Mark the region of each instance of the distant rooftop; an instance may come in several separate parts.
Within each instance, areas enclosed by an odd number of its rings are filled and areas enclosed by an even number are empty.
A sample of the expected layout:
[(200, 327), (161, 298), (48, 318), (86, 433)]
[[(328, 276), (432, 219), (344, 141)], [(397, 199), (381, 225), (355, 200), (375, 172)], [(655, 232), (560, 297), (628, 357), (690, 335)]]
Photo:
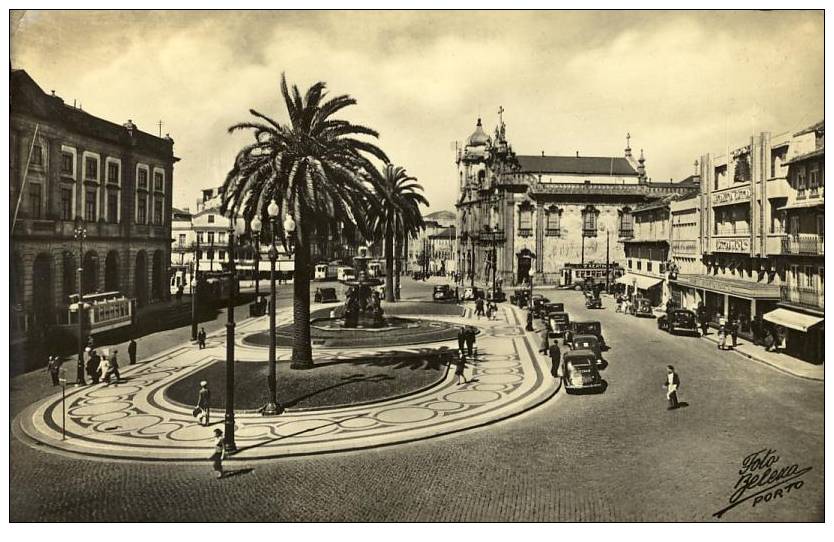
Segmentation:
[(572, 174), (632, 176), (638, 176), (638, 173), (627, 159), (622, 157), (561, 156), (517, 155), (521, 172), (527, 173), (558, 174)]

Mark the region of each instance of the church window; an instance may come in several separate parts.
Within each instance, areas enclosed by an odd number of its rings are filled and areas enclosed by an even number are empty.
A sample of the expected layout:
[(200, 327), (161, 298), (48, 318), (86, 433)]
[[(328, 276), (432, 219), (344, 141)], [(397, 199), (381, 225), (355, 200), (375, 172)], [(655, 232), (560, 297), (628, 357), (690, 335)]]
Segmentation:
[(532, 236), (533, 216), (533, 208), (529, 203), (525, 203), (520, 206), (519, 223), (519, 235), (523, 237)]
[(583, 219), (583, 235), (587, 237), (595, 237), (597, 234), (597, 220), (598, 210), (592, 206), (588, 206), (582, 211)]
[(546, 236), (559, 236), (560, 232), (560, 220), (561, 210), (555, 206), (551, 206), (547, 211), (546, 220)]

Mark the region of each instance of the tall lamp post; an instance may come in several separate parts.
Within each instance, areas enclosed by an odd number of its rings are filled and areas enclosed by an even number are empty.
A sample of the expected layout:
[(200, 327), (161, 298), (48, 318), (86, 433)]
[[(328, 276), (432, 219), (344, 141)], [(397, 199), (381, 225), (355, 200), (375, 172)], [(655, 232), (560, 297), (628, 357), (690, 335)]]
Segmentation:
[(255, 304), (256, 310), (254, 314), (261, 315), (260, 306), (259, 279), (260, 245), (259, 246), (260, 234), (262, 227), (262, 223), (259, 217), (257, 215), (250, 221), (250, 227), (254, 238), (255, 248), (254, 268), (255, 278)]
[(83, 242), (87, 235), (87, 229), (84, 221), (80, 216), (76, 216), (74, 226), (74, 237), (79, 243), (78, 288), (78, 299), (77, 303), (78, 319), (78, 350), (77, 373), (76, 385), (85, 385), (84, 370), (84, 352), (83, 329), (84, 312), (83, 293)]
[(227, 345), (226, 374), (225, 434), (224, 439), (224, 447), (227, 452), (236, 452), (235, 436), (234, 391), (235, 368), (234, 349), (234, 331), (235, 327), (234, 312), (237, 288), (235, 287), (236, 273), (234, 250), (235, 234), (241, 235), (244, 230), (243, 223), (238, 223), (233, 214), (229, 217), (228, 240), (229, 268), (229, 291), (227, 311), (226, 338)]
[(277, 233), (277, 220), (280, 209), (274, 199), (268, 206), (267, 211), (270, 221), (271, 244), (269, 252), (270, 266), (270, 292), (269, 315), (270, 340), (269, 347), (268, 401), (261, 412), (264, 416), (281, 414), (284, 410), (283, 406), (277, 401), (276, 350), (276, 263), (278, 255), (275, 240)]
[(191, 316), (192, 320), (191, 329), (191, 340), (196, 342), (198, 333), (197, 302), (197, 298), (199, 270), (200, 249), (199, 234), (196, 238), (194, 254), (192, 260), (192, 264), (194, 271), (191, 280)]

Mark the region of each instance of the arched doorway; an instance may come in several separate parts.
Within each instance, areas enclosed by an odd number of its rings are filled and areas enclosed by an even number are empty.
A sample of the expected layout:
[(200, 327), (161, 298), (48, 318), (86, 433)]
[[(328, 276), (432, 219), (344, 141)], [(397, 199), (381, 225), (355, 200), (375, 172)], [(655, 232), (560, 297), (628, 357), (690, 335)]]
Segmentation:
[(109, 292), (120, 291), (119, 270), (119, 256), (117, 251), (112, 250), (107, 253), (105, 264), (105, 291)]
[(523, 284), (529, 280), (529, 273), (532, 267), (532, 260), (535, 259), (535, 254), (526, 248), (517, 253), (517, 284)]
[(77, 293), (77, 285), (76, 281), (77, 269), (77, 264), (75, 260), (75, 256), (72, 252), (66, 251), (63, 253), (62, 264), (62, 295), (61, 304), (69, 304), (69, 296)]
[(160, 250), (156, 250), (153, 255), (152, 278), (152, 300), (159, 300), (163, 299), (164, 288), (167, 282), (163, 261), (163, 252)]
[(53, 287), (53, 281), (52, 264), (50, 255), (46, 253), (41, 253), (34, 259), (32, 279), (34, 284), (33, 291), (32, 309), (34, 329), (44, 330), (44, 326), (50, 325), (54, 320)]
[(147, 270), (147, 263), (146, 252), (143, 250), (138, 252), (136, 258), (136, 262), (134, 270), (134, 289), (137, 306), (144, 306), (147, 302), (147, 279), (148, 275)]
[(82, 294), (84, 295), (94, 293), (98, 290), (98, 269), (99, 263), (97, 253), (94, 251), (88, 251), (84, 256), (82, 268)]

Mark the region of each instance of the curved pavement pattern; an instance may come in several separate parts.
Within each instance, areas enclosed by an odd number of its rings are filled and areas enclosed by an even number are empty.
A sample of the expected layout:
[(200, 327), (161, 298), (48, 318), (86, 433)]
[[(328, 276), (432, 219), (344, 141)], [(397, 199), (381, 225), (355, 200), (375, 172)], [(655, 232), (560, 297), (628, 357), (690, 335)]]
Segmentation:
[[(236, 461), (354, 450), (431, 438), (488, 424), (519, 414), (545, 401), (558, 391), (558, 382), (539, 364), (516, 309), (505, 305), (496, 321), (431, 316), (427, 318), (479, 326), (477, 363), (465, 373), (473, 382), (457, 386), (454, 371), (448, 371), (444, 380), (431, 387), (406, 396), (358, 406), (297, 411), (289, 410), (280, 416), (266, 418), (256, 414), (236, 413)], [(123, 368), (124, 383), (108, 386), (103, 384), (68, 388), (66, 396), (66, 440), (62, 440), (62, 402), (60, 393), (33, 405), (19, 415), (13, 427), (23, 441), (44, 449), (115, 459), (138, 460), (207, 460), (213, 448), (212, 428), (223, 427), (223, 411), (212, 411), (212, 427), (198, 425), (189, 408), (165, 399), (165, 387), (212, 362), (226, 357), (223, 332), (210, 335), (205, 350), (198, 350), (190, 344), (181, 345), (140, 364)], [(266, 359), (266, 349), (243, 345), (242, 337), (266, 328), (266, 317), (245, 321), (236, 328), (236, 358), (240, 361)], [(373, 350), (341, 350), (336, 357), (364, 356)], [(457, 348), (456, 340), (433, 345)], [(289, 359), (290, 350), (279, 351), (279, 359)], [(313, 351), (315, 356), (333, 357), (333, 350), (326, 353)], [(292, 312), (284, 311), (281, 320), (288, 321)]]

